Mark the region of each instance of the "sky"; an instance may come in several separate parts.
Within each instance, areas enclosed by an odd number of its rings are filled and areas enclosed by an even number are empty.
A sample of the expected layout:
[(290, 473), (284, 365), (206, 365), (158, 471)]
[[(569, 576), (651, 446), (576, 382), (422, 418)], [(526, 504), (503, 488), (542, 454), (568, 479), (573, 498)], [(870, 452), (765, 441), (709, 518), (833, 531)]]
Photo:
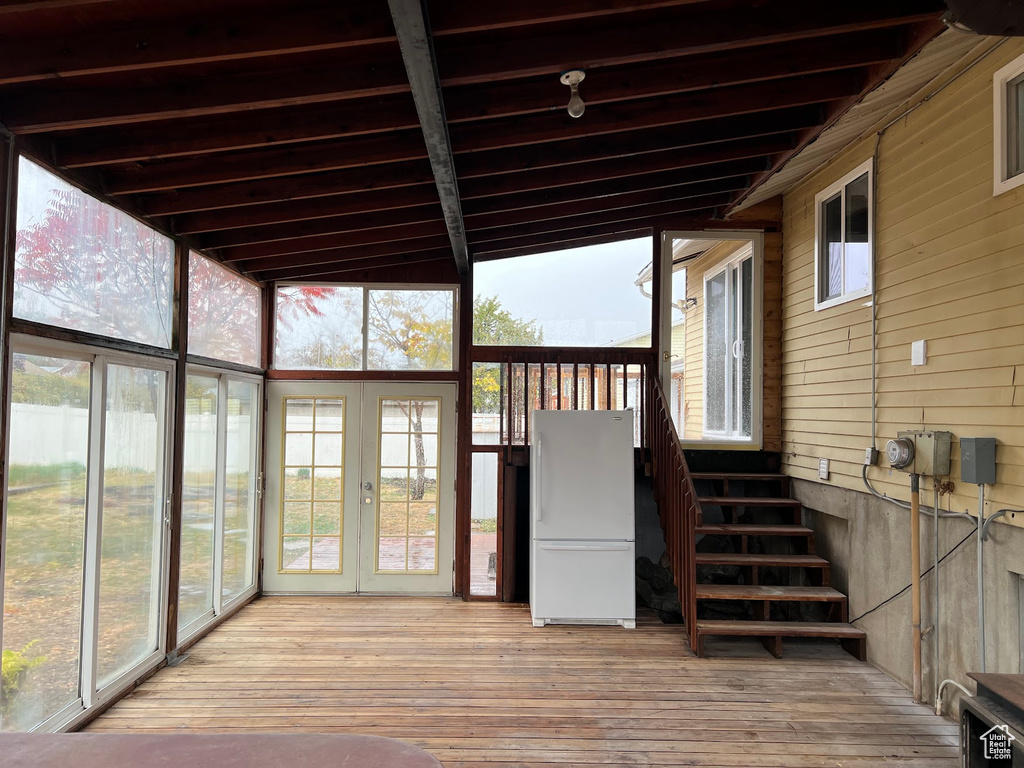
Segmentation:
[(594, 346), (606, 345), (633, 335), (650, 332), (651, 302), (634, 283), (638, 275), (651, 262), (652, 244), (650, 237), (555, 252), (483, 262), (474, 264), (474, 293), (479, 296), (497, 296), (503, 307), (517, 317), (535, 320), (543, 326), (545, 345)]

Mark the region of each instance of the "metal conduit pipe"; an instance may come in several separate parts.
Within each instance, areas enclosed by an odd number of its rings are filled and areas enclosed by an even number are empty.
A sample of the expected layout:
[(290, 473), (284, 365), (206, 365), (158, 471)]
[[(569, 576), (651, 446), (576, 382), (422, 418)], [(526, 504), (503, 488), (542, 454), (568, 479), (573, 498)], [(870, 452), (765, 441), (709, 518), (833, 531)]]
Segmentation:
[(939, 685), (937, 691), (935, 705), (935, 713), (938, 717), (942, 715), (942, 694), (947, 685), (951, 685), (957, 687), (966, 695), (971, 699), (974, 695), (964, 686), (952, 679), (944, 679)]
[(920, 537), (920, 527), (919, 508), (920, 504), (919, 475), (913, 472), (910, 476), (911, 494), (911, 511), (910, 520), (911, 546), (912, 612), (913, 674), (913, 691), (914, 701), (923, 702), (921, 607)]

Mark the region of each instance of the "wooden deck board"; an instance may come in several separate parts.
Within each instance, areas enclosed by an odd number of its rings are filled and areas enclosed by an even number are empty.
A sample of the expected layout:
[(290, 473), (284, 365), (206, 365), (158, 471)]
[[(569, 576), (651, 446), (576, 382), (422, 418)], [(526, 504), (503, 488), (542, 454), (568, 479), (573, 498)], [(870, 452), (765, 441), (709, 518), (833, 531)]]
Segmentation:
[(452, 768), (509, 764), (521, 766), (773, 766), (800, 767), (893, 765), (938, 768), (957, 765), (957, 727), (911, 701), (906, 689), (830, 644), (795, 643), (781, 661), (756, 651), (757, 640), (726, 640), (715, 643), (715, 658), (697, 660), (689, 650), (681, 625), (662, 625), (652, 614), (642, 614), (636, 631), (612, 627), (531, 626), (526, 607), (439, 599), (274, 597), (256, 601), (195, 646), (181, 666), (162, 670), (89, 726), (93, 732), (286, 732), (357, 733), (392, 736), (422, 746)]

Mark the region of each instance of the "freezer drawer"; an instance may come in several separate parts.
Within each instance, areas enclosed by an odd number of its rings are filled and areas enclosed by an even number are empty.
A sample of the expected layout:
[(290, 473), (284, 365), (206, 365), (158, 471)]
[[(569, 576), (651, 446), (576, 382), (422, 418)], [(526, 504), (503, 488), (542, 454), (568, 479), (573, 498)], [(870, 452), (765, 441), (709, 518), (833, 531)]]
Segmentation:
[(533, 541), (531, 556), (531, 610), (534, 626), (542, 626), (547, 623), (618, 624), (629, 627), (635, 626), (635, 544), (631, 541), (566, 541)]

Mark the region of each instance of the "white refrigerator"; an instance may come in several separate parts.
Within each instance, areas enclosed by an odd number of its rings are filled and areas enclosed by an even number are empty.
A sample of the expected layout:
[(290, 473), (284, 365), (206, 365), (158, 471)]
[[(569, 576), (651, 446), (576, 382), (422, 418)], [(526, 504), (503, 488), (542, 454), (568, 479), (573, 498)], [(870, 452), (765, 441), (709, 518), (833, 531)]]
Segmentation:
[(635, 627), (635, 530), (634, 526), (633, 411), (562, 411), (534, 410), (531, 425), (531, 524), (530, 603), (534, 627), (552, 623), (589, 624), (618, 624), (628, 628)]

